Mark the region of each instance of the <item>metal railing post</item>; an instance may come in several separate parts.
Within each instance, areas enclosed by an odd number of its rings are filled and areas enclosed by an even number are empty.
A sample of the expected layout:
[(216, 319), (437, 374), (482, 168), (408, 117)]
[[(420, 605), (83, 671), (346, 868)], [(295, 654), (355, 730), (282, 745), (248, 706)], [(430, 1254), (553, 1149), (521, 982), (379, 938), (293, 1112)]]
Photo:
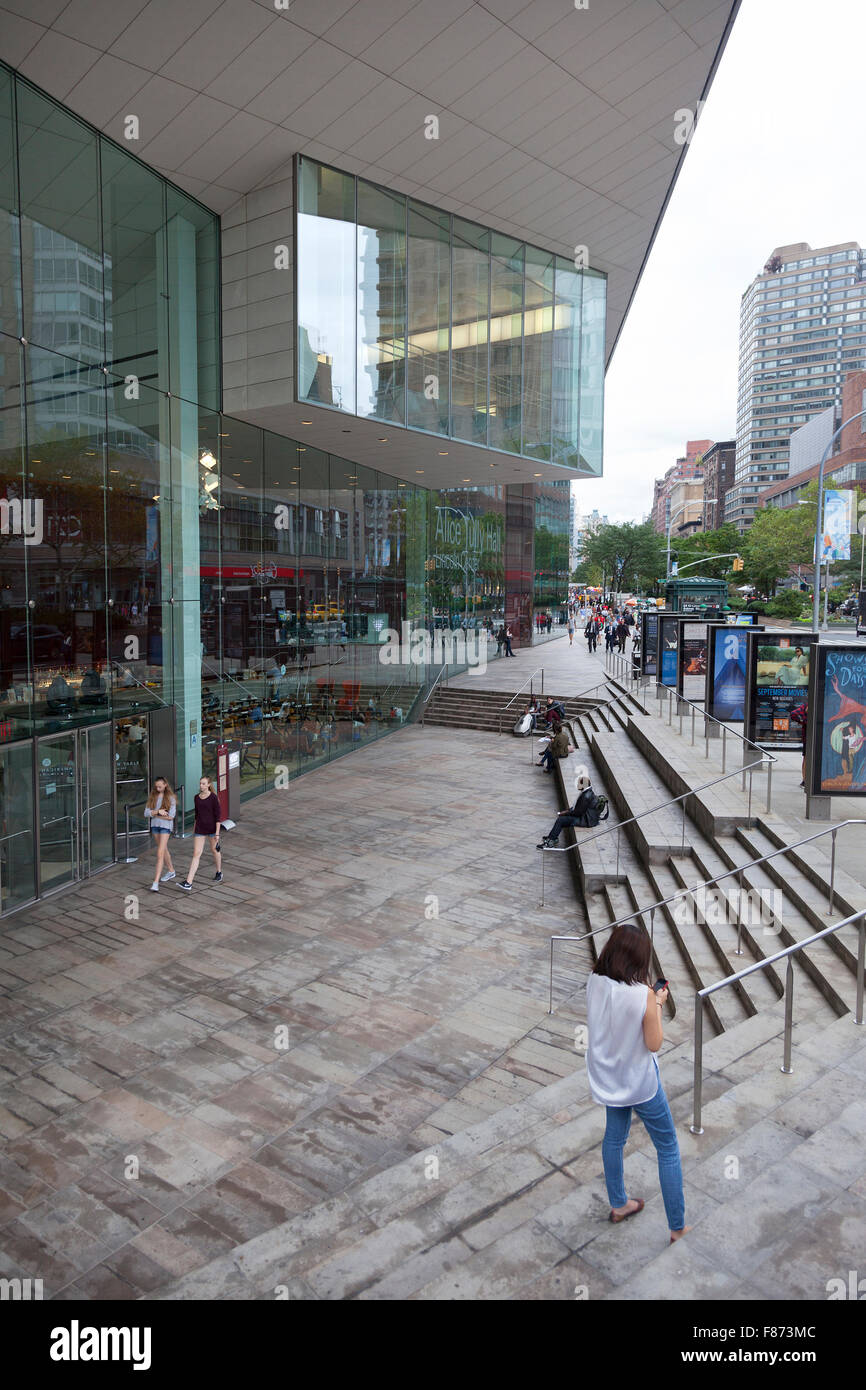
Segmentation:
[(866, 975), (866, 915), (860, 918), (859, 929), (857, 980), (855, 1023), (862, 1026), (864, 1019), (864, 975)]
[(785, 1074), (792, 1074), (791, 1061), (794, 975), (793, 977), (793, 956), (789, 956), (786, 974), (785, 1024), (784, 1035), (784, 1056), (781, 1071)]
[(727, 729), (725, 725), (723, 725), (722, 748), (722, 773), (724, 774), (726, 770), (726, 741)]
[(832, 915), (833, 907), (835, 877), (836, 855), (836, 839), (837, 831), (834, 827), (831, 833), (831, 868), (829, 892), (829, 902), (827, 915)]
[(768, 814), (772, 811), (772, 777), (773, 761), (767, 761), (767, 791), (766, 810)]
[(654, 929), (655, 907), (652, 907), (650, 915), (650, 927), (651, 947), (654, 943)]
[(694, 747), (695, 741), (695, 708), (693, 704), (692, 708), (691, 733), (691, 746)]
[(665, 687), (666, 691), (668, 705), (669, 719), (669, 727), (672, 727), (672, 715), (673, 709), (671, 697), (670, 687)]
[(694, 1097), (693, 1120), (690, 1130), (693, 1134), (700, 1135), (704, 1133), (701, 1123), (702, 1097), (702, 1037), (703, 1001), (699, 993), (695, 994), (694, 1044)]
[(616, 849), (616, 865), (615, 876), (618, 881), (620, 852), (620, 827), (617, 828)]
[(748, 803), (748, 829), (752, 830), (752, 793), (753, 785), (754, 763), (749, 770)]
[(541, 873), (541, 906), (545, 906), (545, 850), (542, 848)]
[(686, 798), (684, 798), (682, 802), (682, 828), (681, 851), (684, 855), (685, 839), (686, 813)]
[(743, 902), (743, 873), (741, 868), (738, 874), (737, 927), (737, 945), (735, 954), (739, 955), (743, 954), (741, 942), (742, 930), (742, 921), (744, 909)]
[(554, 946), (554, 938), (551, 938), (550, 945), (550, 965), (549, 988), (549, 1003), (548, 1014), (552, 1014), (553, 1010), (553, 968)]

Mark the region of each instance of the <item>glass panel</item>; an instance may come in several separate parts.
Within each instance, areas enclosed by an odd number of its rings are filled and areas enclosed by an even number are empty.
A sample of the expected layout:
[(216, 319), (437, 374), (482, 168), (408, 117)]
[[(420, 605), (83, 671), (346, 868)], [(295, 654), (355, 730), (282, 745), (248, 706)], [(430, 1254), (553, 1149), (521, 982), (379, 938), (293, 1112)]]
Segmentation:
[(77, 878), (77, 837), (78, 833), (77, 792), (76, 736), (70, 733), (37, 740), (38, 817), (39, 821), (39, 868), (40, 890), (42, 894), (71, 882)]
[(145, 715), (115, 720), (114, 751), (117, 815), (117, 835), (121, 854), (126, 855), (125, 841), (121, 845), (120, 838), (125, 832), (126, 819), (125, 808), (130, 807), (130, 833), (140, 836), (142, 821), (142, 807), (147, 798), (150, 784), (148, 774), (148, 720)]
[(408, 425), (443, 435), (448, 435), (450, 388), (449, 356), (450, 346), (450, 299), (451, 277), (450, 250), (450, 215), (410, 200), (409, 211), (408, 283)]
[[(298, 628), (301, 645), (307, 664), (306, 679), (303, 684), (303, 703), (308, 706), (310, 715), (305, 728), (308, 763), (328, 758), (335, 736), (334, 721), (336, 709), (335, 678), (331, 671), (332, 645), (335, 634), (340, 635), (339, 619), (331, 612), (328, 575), (329, 537), (331, 522), (329, 514), (329, 462), (326, 454), (311, 447), (299, 446), (300, 461), (298, 601)], [(339, 639), (335, 652), (339, 655)]]
[(534, 581), (534, 602), (537, 616), (542, 615), (549, 619), (551, 633), (557, 627), (560, 612), (567, 599), (568, 585), (569, 521), (570, 482), (564, 481), (538, 482), (535, 490)]
[(30, 343), (57, 350), (90, 364), (104, 361), (104, 301), (96, 135), (70, 115), (20, 81), (17, 85), (22, 258), (24, 291), (24, 335)]
[(171, 391), (189, 401), (197, 401), (206, 408), (217, 409), (220, 402), (219, 285), (219, 244), (216, 218), (209, 211), (171, 186), (166, 184), (167, 287), (169, 310), (169, 342)]
[(202, 774), (217, 782), (216, 750), (222, 736), (223, 695), (222, 658), (223, 581), (221, 563), (221, 475), (220, 462), (222, 427), (219, 414), (200, 410), (198, 448), (200, 608), (201, 632), (201, 740)]
[(165, 221), (165, 184), (155, 175), (105, 140), (101, 154), (104, 263), (106, 302), (106, 361), (117, 377), (134, 376), (151, 388), (170, 389), (167, 353), (159, 350), (160, 329), (165, 312), (166, 276)]
[(553, 350), (552, 411), (553, 461), (576, 468), (580, 466), (578, 427), (580, 391), (580, 336), (583, 275), (574, 268), (573, 263), (557, 256), (556, 260)]
[(6, 912), (32, 899), (36, 892), (33, 790), (33, 744), (29, 742), (13, 747), (0, 749), (0, 911)]
[(526, 255), (523, 369), (523, 454), (544, 460), (550, 460), (552, 351), (553, 331), (553, 295), (554, 257), (527, 245)]
[(298, 321), (297, 372), (299, 398), (334, 406), (351, 413), (355, 412), (356, 270), (355, 179), (303, 158), (298, 165), (297, 274), (297, 317)]
[(83, 772), (82, 828), (87, 869), (90, 874), (114, 862), (114, 849), (112, 792), (114, 749), (113, 729), (109, 723), (86, 731), (86, 767)]
[(28, 618), (28, 562), (33, 543), (44, 534), (45, 508), (41, 495), (27, 497), (25, 490), (23, 409), (20, 379), (24, 352), (15, 340), (0, 337), (0, 388), (4, 407), (0, 413), (0, 743), (31, 734), (33, 661), (59, 660), (63, 651), (63, 634), (49, 625), (39, 626), (31, 633)]
[(452, 265), (452, 315), (451, 432), (454, 437), (480, 444), (487, 444), (488, 378), (489, 233), (477, 225), (454, 218), (453, 230)]
[(297, 446), (293, 441), (266, 432), (264, 437), (263, 538), (264, 570), (262, 592), (265, 602), (262, 606), (263, 663), (265, 686), (263, 696), (264, 755), (266, 787), (275, 786), (279, 768), (285, 768), (290, 776), (297, 775), (300, 756), (299, 727), (303, 720), (297, 704), (300, 674), (297, 626), (297, 547), (300, 467)]
[(13, 121), (13, 78), (6, 69), (0, 69), (0, 332), (20, 337), (22, 332), (21, 321), (20, 247), (19, 231), (15, 131)]
[(107, 483), (105, 493), (109, 611), (108, 673), (111, 679), (113, 713), (128, 716), (160, 705), (168, 695), (165, 677), (172, 660), (172, 609), (169, 605), (172, 527), (168, 403), (164, 396), (143, 384), (130, 385), (110, 378), (108, 389)]
[[(110, 707), (107, 674), (107, 594), (105, 508), (106, 379), (101, 372), (37, 347), (27, 348), (27, 486), (32, 495), (41, 499), (44, 518), (40, 543), (32, 545), (28, 555), (30, 603), (28, 619), (33, 647), (34, 715), (38, 731), (50, 732), (71, 724), (105, 719)], [(112, 545), (123, 545), (124, 535), (112, 537)]]
[(492, 237), (491, 272), (489, 445), (507, 452), (519, 453), (521, 445), (521, 415), (524, 249), (522, 244), (495, 233)]
[[(221, 417), (221, 564), (224, 596), (223, 615), (223, 699), (226, 741), (241, 745), (241, 793), (255, 794), (263, 789), (264, 769), (263, 723), (264, 671), (264, 617), (270, 611), (265, 589), (271, 562), (263, 560), (263, 432), (241, 421)], [(273, 516), (268, 517), (268, 527), (273, 527)]]
[(399, 423), (405, 422), (406, 292), (406, 200), (359, 179), (358, 183), (357, 276), (358, 343), (357, 414)]
[(580, 449), (582, 465), (597, 475), (601, 475), (603, 466), (603, 431), (606, 308), (607, 280), (601, 273), (586, 270), (584, 274), (581, 326), (580, 407)]

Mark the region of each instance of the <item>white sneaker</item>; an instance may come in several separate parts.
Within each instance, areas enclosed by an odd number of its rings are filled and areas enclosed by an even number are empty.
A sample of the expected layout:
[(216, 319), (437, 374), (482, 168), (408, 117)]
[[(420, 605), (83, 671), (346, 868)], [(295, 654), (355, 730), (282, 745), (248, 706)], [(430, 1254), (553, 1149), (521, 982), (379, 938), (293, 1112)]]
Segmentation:
[(167, 882), (175, 879), (176, 875), (175, 871), (166, 871), (161, 877), (159, 881), (162, 882)]
[(150, 886), (150, 891), (155, 892), (159, 891), (159, 882), (155, 882)]

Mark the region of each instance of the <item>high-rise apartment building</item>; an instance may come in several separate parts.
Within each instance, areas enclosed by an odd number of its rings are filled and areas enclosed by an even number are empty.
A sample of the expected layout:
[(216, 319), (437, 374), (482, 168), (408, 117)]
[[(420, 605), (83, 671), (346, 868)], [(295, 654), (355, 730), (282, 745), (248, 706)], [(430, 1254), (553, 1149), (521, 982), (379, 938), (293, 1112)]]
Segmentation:
[(703, 530), (708, 531), (715, 530), (725, 521), (725, 501), (727, 493), (733, 482), (735, 458), (735, 440), (716, 442), (703, 456)]
[(744, 532), (754, 516), (761, 492), (787, 478), (789, 468), (789, 439), (794, 430), (839, 401), (844, 375), (866, 364), (866, 280), (864, 276), (864, 252), (856, 241), (813, 250), (806, 242), (777, 248), (742, 298), (740, 320), (737, 434), (734, 484), (727, 497), (725, 518)]

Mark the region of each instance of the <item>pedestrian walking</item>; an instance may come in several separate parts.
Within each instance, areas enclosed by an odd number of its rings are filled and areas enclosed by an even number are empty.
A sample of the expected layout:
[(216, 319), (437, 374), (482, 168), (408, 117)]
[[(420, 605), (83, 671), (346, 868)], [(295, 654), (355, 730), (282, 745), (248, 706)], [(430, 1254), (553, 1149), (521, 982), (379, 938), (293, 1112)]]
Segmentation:
[(629, 1133), (633, 1109), (640, 1117), (656, 1149), (660, 1185), (672, 1244), (692, 1228), (686, 1226), (680, 1152), (675, 1127), (662, 1083), (656, 1055), (663, 1043), (662, 1012), (668, 996), (667, 982), (660, 980), (650, 986), (651, 940), (644, 928), (628, 923), (613, 930), (587, 983), (588, 1045), (586, 1067), (593, 1101), (606, 1107), (606, 1128), (601, 1152), (610, 1210), (609, 1221), (617, 1225), (643, 1210), (644, 1200), (628, 1197), (624, 1183), (623, 1152)]
[(222, 882), (220, 839), (221, 815), (221, 807), (218, 795), (209, 777), (204, 776), (200, 779), (199, 792), (194, 799), (195, 811), (193, 856), (186, 878), (179, 886), (183, 891), (190, 891), (199, 865), (205, 842), (209, 840), (216, 867), (214, 882)]
[(158, 892), (160, 883), (173, 880), (176, 876), (168, 846), (169, 839), (174, 829), (177, 806), (177, 800), (171, 787), (165, 778), (157, 778), (154, 782), (144, 809), (144, 815), (149, 820), (151, 834), (156, 842), (156, 864), (151, 891)]
[(567, 622), (567, 630), (569, 638), (569, 645), (572, 647), (575, 628), (574, 618), (570, 611)]
[(588, 644), (588, 651), (591, 653), (597, 651), (597, 629), (594, 617), (591, 615), (584, 630), (584, 634)]
[(513, 657), (514, 655), (511, 644), (512, 640), (512, 633), (510, 627), (505, 629), (504, 637), (505, 649), (505, 657)]

